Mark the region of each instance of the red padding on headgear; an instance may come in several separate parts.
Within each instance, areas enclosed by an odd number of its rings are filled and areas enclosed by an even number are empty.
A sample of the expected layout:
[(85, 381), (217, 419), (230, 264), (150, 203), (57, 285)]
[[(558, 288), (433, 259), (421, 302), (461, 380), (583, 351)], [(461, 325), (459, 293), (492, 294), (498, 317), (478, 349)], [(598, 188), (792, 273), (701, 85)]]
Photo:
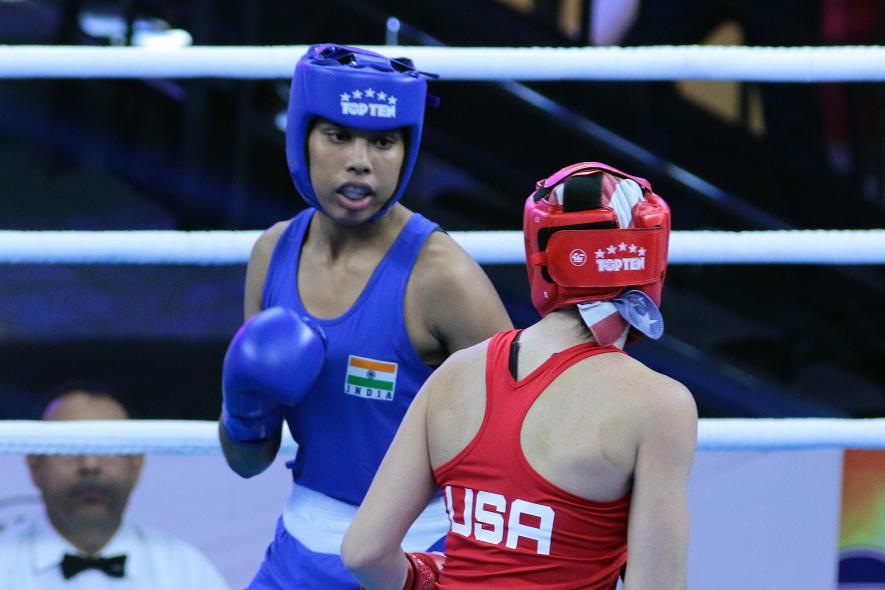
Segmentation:
[[(659, 305), (666, 270), (670, 220), (669, 208), (662, 198), (654, 194), (648, 181), (624, 173), (604, 164), (593, 162), (583, 162), (566, 167), (537, 184), (535, 193), (526, 199), (523, 225), (527, 259), (527, 268), (533, 304), (542, 316), (556, 309), (584, 302), (605, 300), (618, 296), (624, 288), (634, 288), (643, 292)], [(596, 174), (608, 176), (599, 184), (601, 192), (600, 207), (565, 211), (556, 198), (551, 200), (555, 188), (572, 177)], [(630, 181), (637, 183), (632, 188), (622, 184)], [(629, 226), (621, 228), (625, 218), (629, 219)]]
[(666, 251), (666, 232), (660, 227), (639, 229), (581, 230), (564, 230), (554, 233), (549, 240), (546, 251), (548, 273), (558, 285), (571, 288), (584, 287), (604, 288), (645, 285), (660, 280), (663, 270), (659, 252)]

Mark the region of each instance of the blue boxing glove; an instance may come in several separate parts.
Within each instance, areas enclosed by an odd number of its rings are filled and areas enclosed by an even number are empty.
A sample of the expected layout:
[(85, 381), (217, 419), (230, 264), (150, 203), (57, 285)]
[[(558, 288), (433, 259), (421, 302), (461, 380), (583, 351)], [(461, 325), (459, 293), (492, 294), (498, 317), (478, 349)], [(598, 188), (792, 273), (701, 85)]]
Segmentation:
[(222, 423), (231, 439), (241, 444), (258, 443), (278, 434), (285, 407), (294, 405), (310, 390), (320, 371), (325, 358), (325, 338), (319, 328), (300, 317), (291, 308), (273, 307), (254, 315), (236, 333), (229, 346), (224, 359)]

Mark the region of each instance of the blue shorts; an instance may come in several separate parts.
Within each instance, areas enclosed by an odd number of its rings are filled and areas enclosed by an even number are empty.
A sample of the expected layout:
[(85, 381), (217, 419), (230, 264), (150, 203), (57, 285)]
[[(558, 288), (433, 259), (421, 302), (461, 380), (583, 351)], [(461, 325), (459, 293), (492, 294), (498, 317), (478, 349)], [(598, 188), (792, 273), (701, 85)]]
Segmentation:
[[(280, 517), (277, 524), (274, 539), (267, 549), (263, 563), (246, 590), (351, 590), (358, 590), (360, 585), (345, 567), (339, 555), (313, 552), (288, 533)], [(426, 550), (443, 552), (445, 537), (444, 536)]]

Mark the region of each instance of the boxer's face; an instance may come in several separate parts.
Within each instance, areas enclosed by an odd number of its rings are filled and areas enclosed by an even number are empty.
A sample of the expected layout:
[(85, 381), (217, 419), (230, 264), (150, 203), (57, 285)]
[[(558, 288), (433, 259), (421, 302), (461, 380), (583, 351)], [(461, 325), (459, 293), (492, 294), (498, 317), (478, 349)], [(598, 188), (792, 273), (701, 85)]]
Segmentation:
[[(64, 527), (68, 530), (84, 527), (106, 526), (113, 529), (118, 525), (130, 494), (137, 482), (143, 462), (143, 456), (129, 455), (34, 455), (26, 457), (32, 480), (42, 493), (47, 513), (54, 525)], [(83, 394), (72, 394), (61, 398), (51, 405), (44, 416), (45, 420), (114, 420), (127, 418), (125, 410), (112, 399), (94, 397)]]
[(326, 214), (337, 222), (345, 224), (358, 224), (367, 220), (385, 205), (395, 191), (399, 180), (405, 152), (403, 133), (400, 129), (366, 132), (339, 125), (320, 119), (314, 125), (308, 137), (308, 155), (311, 182), (318, 200)]

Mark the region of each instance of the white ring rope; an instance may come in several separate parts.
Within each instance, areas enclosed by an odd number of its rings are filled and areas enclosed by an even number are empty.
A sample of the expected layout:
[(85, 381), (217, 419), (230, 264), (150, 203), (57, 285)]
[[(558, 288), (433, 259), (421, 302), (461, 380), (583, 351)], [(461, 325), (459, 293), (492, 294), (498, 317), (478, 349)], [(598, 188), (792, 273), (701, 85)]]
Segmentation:
[[(194, 232), (159, 231), (112, 231), (90, 232), (68, 231), (24, 231), (0, 230), (0, 264), (191, 264), (208, 265), (245, 263), (260, 231), (216, 231)], [(718, 231), (676, 231), (671, 234), (669, 260), (670, 264), (885, 264), (885, 229), (871, 230), (793, 230), (732, 232)], [(524, 263), (524, 249), (522, 233), (518, 231), (476, 231), (450, 233), (480, 264)]]
[[(473, 47), (366, 46), (388, 56), (410, 56), (422, 70), (439, 74), (442, 80), (457, 81), (523, 80), (530, 81), (559, 80), (666, 80), (687, 79), (771, 82), (868, 82), (885, 80), (885, 46), (783, 47), (707, 46), (593, 47), (566, 48), (530, 47), (495, 48)], [(190, 78), (289, 79), (295, 63), (307, 47), (303, 45), (286, 46), (245, 46), (160, 48), (72, 46), (0, 46), (0, 78)]]
[[(215, 455), (220, 453), (216, 422), (168, 420), (88, 421), (0, 421), (0, 454), (134, 454), (138, 453), (172, 455)], [(885, 449), (885, 419), (850, 419), (797, 418), (793, 419), (703, 419), (699, 420), (698, 447), (699, 451), (762, 451), (834, 448)], [(291, 454), (298, 448), (285, 429), (280, 453)]]
[[(440, 74), (443, 80), (663, 80), (686, 79), (792, 82), (885, 81), (885, 47), (729, 47), (701, 46), (618, 48), (441, 48), (401, 47), (371, 47), (389, 56), (408, 55), (424, 70)], [(289, 79), (294, 64), (307, 46), (259, 47), (192, 47), (175, 49), (42, 46), (0, 46), (0, 78), (200, 78)], [(245, 262), (259, 232), (36, 232), (0, 231), (0, 263), (236, 264)], [(114, 454), (137, 453), (185, 455), (212, 455), (220, 453), (215, 421), (129, 421), (122, 422), (82, 421), (72, 422), (0, 421), (0, 454)], [(765, 263), (880, 264), (885, 262), (885, 230), (816, 230), (741, 232), (673, 232), (670, 247), (670, 263)], [(699, 425), (698, 449), (702, 451), (794, 450), (824, 448), (885, 449), (885, 419), (701, 419)], [(480, 263), (523, 263), (522, 232), (452, 232), (453, 237)], [(286, 432), (280, 452), (290, 454), (298, 447)]]

